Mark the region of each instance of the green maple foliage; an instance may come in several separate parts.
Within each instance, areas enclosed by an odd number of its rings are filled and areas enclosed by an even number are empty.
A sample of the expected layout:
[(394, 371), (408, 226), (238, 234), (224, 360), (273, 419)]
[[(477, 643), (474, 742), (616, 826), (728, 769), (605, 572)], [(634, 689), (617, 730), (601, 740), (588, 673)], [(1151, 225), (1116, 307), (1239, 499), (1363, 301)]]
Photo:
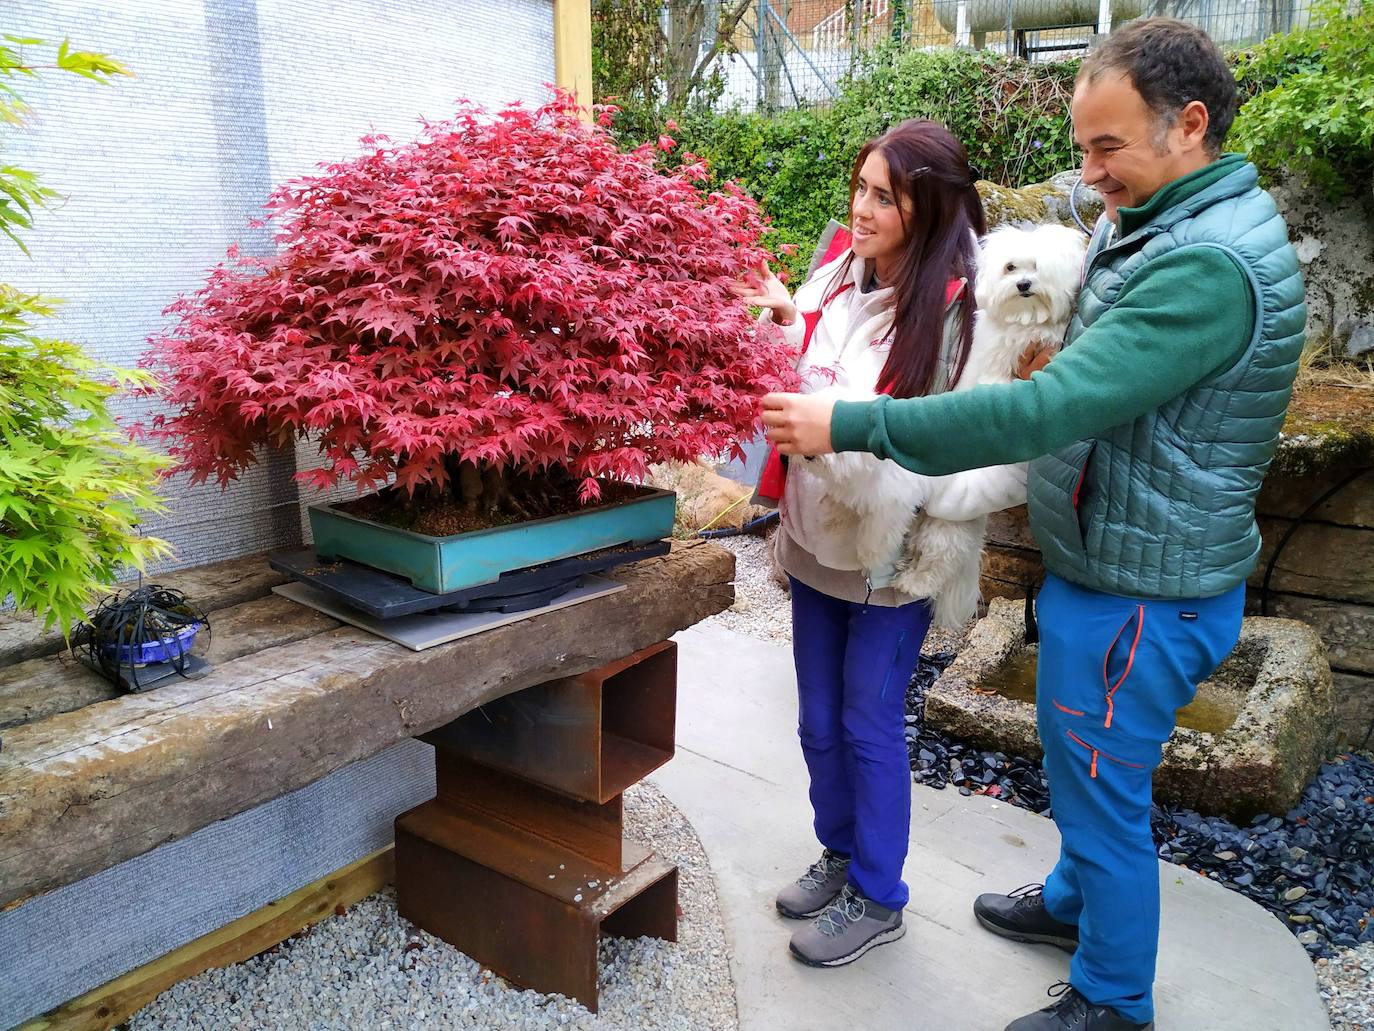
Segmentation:
[[(132, 442), (108, 410), (109, 399), (125, 388), (149, 384), (145, 373), (115, 369), (85, 355), (77, 344), (44, 337), (33, 330), (34, 319), (53, 316), (57, 301), (0, 284), (0, 599), (9, 596), (20, 611), (34, 613), (47, 627), (57, 623), (67, 632), (96, 594), (107, 588), (126, 565), (141, 566), (169, 550), (165, 542), (139, 535), (140, 511), (162, 509), (154, 488), (168, 459)], [(48, 67), (103, 81), (126, 70), (105, 55), (70, 50), (65, 42), (57, 48), (55, 63), (41, 66), (26, 59), (26, 54), (47, 46), (40, 40), (0, 35), (0, 123), (21, 124), (28, 111), (12, 83)], [(34, 212), (57, 197), (31, 172), (0, 163), (0, 231), (23, 250), (18, 232), (32, 228)]]

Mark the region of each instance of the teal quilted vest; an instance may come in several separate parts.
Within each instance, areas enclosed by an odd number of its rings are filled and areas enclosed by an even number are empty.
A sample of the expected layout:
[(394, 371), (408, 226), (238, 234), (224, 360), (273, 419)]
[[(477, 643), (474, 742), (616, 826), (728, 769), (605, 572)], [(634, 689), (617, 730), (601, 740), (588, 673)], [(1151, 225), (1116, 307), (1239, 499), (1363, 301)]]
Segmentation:
[(1146, 415), (1031, 462), (1028, 477), (1029, 521), (1049, 571), (1077, 584), (1113, 594), (1149, 598), (1187, 598), (1219, 595), (1243, 581), (1256, 565), (1261, 543), (1254, 513), (1255, 499), (1278, 441), (1304, 340), (1305, 310), (1302, 278), (1283, 220), (1269, 195), (1259, 188), (1254, 167), (1246, 163), (1117, 241), (1105, 225), (1094, 236), (1076, 313), (1067, 336), (1068, 346), (1109, 309), (1129, 276), (1144, 263), (1180, 246), (1214, 246), (1233, 256), (1248, 275), (1258, 307), (1249, 348), (1237, 362)]

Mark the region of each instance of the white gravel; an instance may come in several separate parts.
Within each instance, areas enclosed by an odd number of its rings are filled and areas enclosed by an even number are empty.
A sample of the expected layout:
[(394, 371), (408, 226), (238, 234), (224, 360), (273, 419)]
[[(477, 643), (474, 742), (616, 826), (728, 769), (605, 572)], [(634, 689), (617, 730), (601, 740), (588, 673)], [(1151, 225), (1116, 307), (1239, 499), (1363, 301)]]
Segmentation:
[(772, 539), (753, 535), (738, 535), (713, 541), (736, 555), (735, 589), (736, 599), (731, 608), (705, 621), (745, 635), (784, 644), (791, 643), (791, 615), (789, 594), (774, 579), (772, 573)]
[(602, 940), (599, 1015), (564, 997), (516, 989), (440, 939), (414, 927), (397, 914), (393, 890), (378, 893), (271, 950), (235, 966), (211, 970), (168, 989), (129, 1020), (129, 1030), (250, 1028), (277, 1031), (473, 1028), (530, 1031), (555, 1028), (684, 1031), (736, 1031), (739, 1025), (721, 914), (712, 876), (697, 836), (682, 814), (652, 785), (642, 784), (625, 792), (626, 834), (679, 865), (680, 942)]
[(1329, 1014), (1333, 1031), (1374, 1031), (1374, 943), (1366, 943), (1355, 948), (1342, 950), (1334, 959), (1318, 959), (1316, 966), (1318, 984)]

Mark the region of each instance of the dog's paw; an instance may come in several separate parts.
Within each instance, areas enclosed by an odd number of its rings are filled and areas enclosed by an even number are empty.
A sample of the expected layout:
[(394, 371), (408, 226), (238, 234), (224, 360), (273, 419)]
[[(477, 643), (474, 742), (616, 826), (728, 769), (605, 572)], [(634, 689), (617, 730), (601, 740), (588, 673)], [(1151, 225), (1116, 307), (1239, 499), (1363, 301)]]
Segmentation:
[(938, 586), (929, 574), (913, 568), (908, 568), (897, 573), (893, 579), (892, 584), (895, 588), (910, 597), (919, 599), (935, 597), (938, 593)]

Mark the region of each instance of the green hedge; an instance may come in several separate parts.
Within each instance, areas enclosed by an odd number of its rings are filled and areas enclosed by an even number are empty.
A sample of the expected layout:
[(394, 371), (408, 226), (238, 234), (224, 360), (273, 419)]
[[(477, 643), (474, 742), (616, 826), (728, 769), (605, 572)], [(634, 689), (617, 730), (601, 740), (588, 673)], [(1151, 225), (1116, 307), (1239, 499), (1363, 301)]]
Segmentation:
[[(812, 247), (829, 218), (846, 219), (850, 167), (862, 143), (902, 120), (919, 116), (941, 120), (967, 146), (979, 177), (1012, 186), (1040, 181), (1076, 163), (1066, 112), (1077, 61), (1030, 65), (982, 52), (959, 50), (926, 51), (886, 49), (875, 54), (855, 77), (843, 83), (839, 98), (829, 107), (767, 115), (730, 112), (717, 114), (701, 108), (676, 114), (678, 155), (688, 151), (708, 158), (716, 181), (736, 180), (761, 203), (772, 219), (775, 236), (771, 244), (797, 243), (799, 252), (784, 263), (794, 275), (805, 270)], [(666, 116), (639, 107), (621, 112), (615, 130), (627, 146), (657, 136)]]
[[(676, 115), (678, 147), (670, 161), (689, 151), (708, 158), (717, 182), (734, 179), (761, 203), (774, 225), (773, 245), (796, 243), (799, 252), (783, 262), (793, 275), (805, 270), (811, 249), (829, 217), (846, 219), (849, 169), (862, 143), (904, 119), (924, 116), (942, 121), (967, 146), (979, 177), (1013, 188), (1041, 181), (1078, 164), (1068, 112), (1078, 60), (1033, 65), (984, 52), (952, 49), (926, 51), (888, 47), (875, 52), (828, 107), (775, 114), (714, 113), (702, 105)], [(1271, 176), (1287, 168), (1307, 175), (1332, 195), (1369, 189), (1374, 175), (1374, 6), (1345, 13), (1330, 5), (1315, 12), (1316, 27), (1273, 38), (1232, 56), (1245, 100), (1230, 145), (1249, 153), (1263, 172)], [(668, 114), (638, 105), (618, 115), (615, 131), (627, 146), (657, 137)]]
[(1261, 170), (1271, 176), (1284, 170), (1304, 175), (1333, 197), (1369, 191), (1374, 182), (1374, 3), (1351, 11), (1328, 5), (1320, 9), (1317, 26), (1274, 37), (1237, 56), (1237, 76), (1246, 98), (1230, 139), (1232, 146), (1246, 151)]

